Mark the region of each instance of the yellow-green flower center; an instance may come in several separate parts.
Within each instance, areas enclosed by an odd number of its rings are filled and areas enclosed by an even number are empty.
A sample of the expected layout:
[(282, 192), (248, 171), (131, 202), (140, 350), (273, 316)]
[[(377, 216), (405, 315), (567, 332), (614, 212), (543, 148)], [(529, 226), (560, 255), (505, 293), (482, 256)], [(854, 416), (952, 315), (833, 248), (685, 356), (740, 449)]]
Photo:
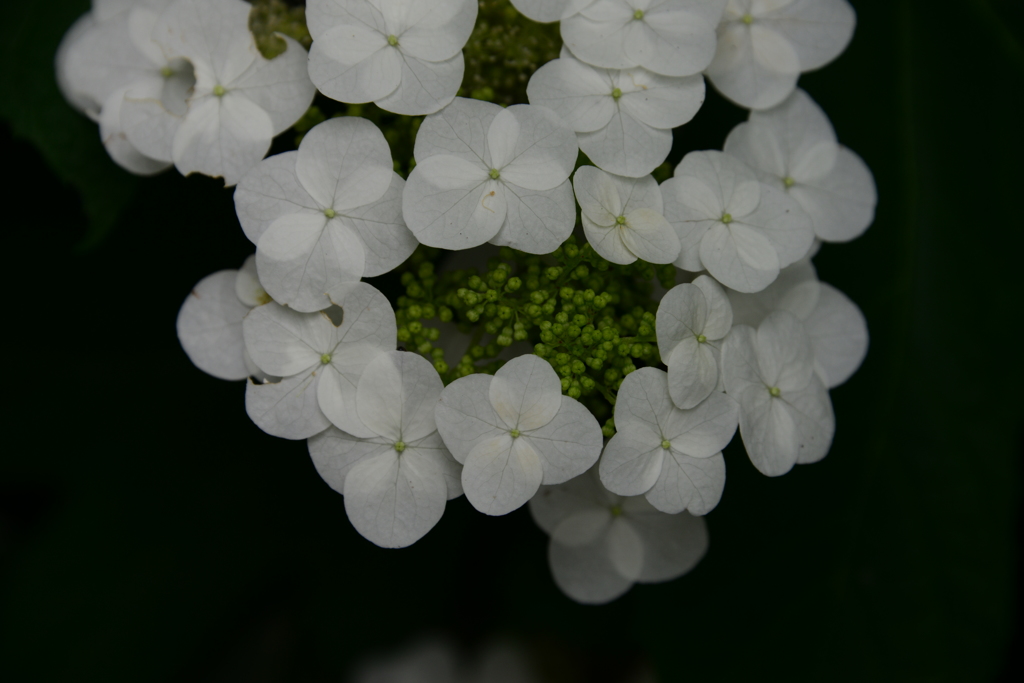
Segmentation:
[(749, 25), (753, 23), (754, 18), (751, 13), (747, 13), (742, 16), (742, 20), (745, 24)]
[(670, 441), (666, 440), (662, 440), (661, 445), (662, 449), (668, 450), (670, 449), (671, 445)]
[(612, 516), (615, 517), (620, 516), (623, 512), (622, 508), (617, 505), (613, 505), (610, 509)]
[(619, 225), (625, 225), (626, 223), (626, 217), (623, 215), (621, 215), (616, 218), (616, 223)]
[(786, 188), (791, 188), (796, 182), (792, 177), (788, 176), (783, 179), (783, 183)]
[(513, 439), (518, 438), (521, 434), (520, 430), (516, 429), (512, 429), (511, 431), (510, 429), (510, 434)]
[(173, 70), (169, 66), (165, 66), (160, 70), (160, 74), (165, 78), (168, 78), (174, 74)]
[(392, 34), (388, 36), (387, 40), (389, 45), (392, 46), (397, 46), (398, 44), (398, 40), (396, 36)]
[(721, 218), (721, 222), (725, 224), (727, 224), (731, 223), (733, 219), (730, 213), (723, 213)]
[(325, 365), (330, 363), (332, 358), (331, 354), (327, 353), (324, 353), (321, 357), (320, 359), (321, 363)]
[(618, 100), (622, 95), (622, 93), (621, 89), (616, 87), (617, 88), (614, 88), (611, 94), (613, 98), (613, 99)]
[(493, 179), (497, 180), (500, 176), (500, 172), (497, 168), (492, 168), (489, 173), (490, 178)]
[(333, 209), (334, 208), (326, 208), (323, 213), (326, 217), (330, 219), (334, 217), (335, 217), (336, 213)]
[(635, 20), (639, 20), (643, 19), (644, 15), (644, 11), (639, 9), (638, 9), (633, 13), (633, 17)]
[(781, 394), (781, 390), (777, 387), (770, 387), (769, 392), (772, 397), (779, 397)]
[(707, 340), (706, 336), (702, 334), (701, 334), (696, 337), (699, 344), (700, 343), (705, 343)]
[(394, 448), (398, 453), (402, 453), (406, 448), (406, 443), (402, 441), (398, 441), (394, 443)]
[(217, 84), (213, 89), (213, 94), (218, 97), (222, 97), (226, 92), (225, 88), (221, 85)]

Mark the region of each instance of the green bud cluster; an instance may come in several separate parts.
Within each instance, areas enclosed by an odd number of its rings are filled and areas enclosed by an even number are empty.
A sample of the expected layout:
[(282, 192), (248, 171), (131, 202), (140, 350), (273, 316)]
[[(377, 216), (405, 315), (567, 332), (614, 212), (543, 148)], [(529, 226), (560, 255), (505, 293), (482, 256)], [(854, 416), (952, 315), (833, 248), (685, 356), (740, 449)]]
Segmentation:
[[(563, 394), (583, 401), (599, 419), (610, 418), (617, 391), (624, 377), (639, 367), (661, 363), (656, 341), (655, 314), (657, 303), (652, 297), (655, 280), (668, 289), (674, 284), (674, 265), (657, 266), (640, 261), (627, 266), (613, 265), (596, 253), (588, 243), (579, 244), (573, 236), (550, 255), (538, 256), (504, 248), (486, 264), (486, 270), (471, 269), (436, 272), (435, 265), (442, 252), (421, 246), (398, 272), (404, 293), (397, 298), (398, 345), (431, 359), (446, 384), (458, 378), (481, 372), (492, 374), (503, 364), (499, 357), (505, 349), (518, 341), (551, 364), (561, 381)], [(441, 333), (432, 321), (452, 323), (470, 339), (466, 353), (453, 364), (446, 361), (443, 350), (435, 345)], [(614, 423), (606, 421), (604, 431), (614, 433)]]
[(517, 12), (508, 0), (480, 0), (477, 23), (464, 49), (465, 73), (460, 95), (507, 105), (527, 102), (526, 87), (530, 77), (541, 65), (558, 57), (562, 42), (557, 23), (541, 24), (533, 22)]
[(249, 16), (249, 27), (254, 36), (258, 50), (266, 59), (271, 59), (286, 51), (286, 42), (276, 34), (280, 33), (296, 40), (308, 50), (313, 42), (306, 25), (304, 6), (292, 7), (282, 0), (250, 0), (253, 6)]

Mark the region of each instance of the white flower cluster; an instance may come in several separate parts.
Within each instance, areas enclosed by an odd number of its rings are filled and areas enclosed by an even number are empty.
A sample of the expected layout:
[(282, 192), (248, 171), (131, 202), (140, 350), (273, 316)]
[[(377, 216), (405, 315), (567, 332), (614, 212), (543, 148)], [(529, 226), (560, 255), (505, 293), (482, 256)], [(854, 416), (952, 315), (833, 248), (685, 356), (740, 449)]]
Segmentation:
[(101, 138), (112, 159), (131, 173), (152, 175), (174, 165), (184, 176), (194, 172), (224, 178), (226, 185), (233, 185), (268, 152), (273, 137), (291, 127), (310, 106), (316, 91), (307, 74), (307, 50), (286, 36), (287, 51), (269, 61), (260, 54), (248, 26), (250, 5), (242, 0), (93, 0), (93, 11), (81, 17), (64, 38), (56, 57), (57, 80), (68, 102), (99, 123)]
[[(531, 104), (499, 105), (456, 97), (464, 69), (461, 50), (473, 28), (478, 5), (471, 0), (310, 0), (309, 76), (325, 95), (348, 102), (369, 102), (402, 114), (426, 114), (415, 140), (416, 165), (405, 182), (395, 171), (387, 141), (376, 125), (357, 117), (333, 118), (308, 131), (298, 150), (263, 159), (272, 137), (298, 119), (314, 95), (299, 44), (269, 62), (256, 51), (242, 0), (96, 0), (95, 9), (70, 31), (58, 57), (58, 74), (69, 100), (99, 119), (111, 155), (136, 172), (154, 172), (173, 161), (183, 173), (201, 171), (234, 182), (237, 216), (257, 252), (237, 271), (221, 271), (202, 280), (185, 301), (178, 318), (178, 338), (195, 365), (216, 377), (248, 380), (245, 409), (261, 430), (284, 439), (306, 439), (318, 473), (338, 493), (357, 532), (382, 547), (408, 547), (439, 522), (448, 500), (462, 494), (485, 515), (504, 515), (528, 503), (535, 520), (550, 535), (549, 560), (557, 585), (578, 602), (606, 603), (639, 582), (667, 581), (692, 569), (707, 549), (704, 516), (717, 506), (726, 483), (723, 450), (738, 429), (754, 467), (772, 477), (827, 455), (836, 424), (828, 391), (850, 377), (865, 357), (868, 341), (865, 317), (843, 293), (818, 280), (810, 258), (821, 243), (853, 240), (872, 223), (876, 198), (873, 177), (859, 157), (839, 144), (827, 116), (796, 84), (798, 74), (834, 59), (851, 37), (854, 13), (843, 0), (515, 0), (516, 8), (539, 21), (561, 20), (564, 52), (535, 72), (526, 90)], [(552, 365), (537, 355), (516, 356), (493, 374), (466, 375), (444, 386), (437, 369), (420, 355), (398, 349), (396, 316), (388, 299), (361, 278), (393, 271), (420, 245), (460, 251), (489, 243), (540, 255), (552, 253), (575, 230), (578, 203), (583, 235), (610, 264), (676, 264), (684, 281), (664, 294), (656, 314), (656, 342), (666, 370), (646, 366), (625, 375), (614, 402), (614, 436), (605, 441), (598, 421), (564, 387)], [(652, 174), (672, 148), (672, 130), (694, 117), (705, 95), (703, 73), (732, 100), (755, 109), (717, 151), (690, 151), (660, 187)], [(594, 164), (575, 168), (581, 149)]]

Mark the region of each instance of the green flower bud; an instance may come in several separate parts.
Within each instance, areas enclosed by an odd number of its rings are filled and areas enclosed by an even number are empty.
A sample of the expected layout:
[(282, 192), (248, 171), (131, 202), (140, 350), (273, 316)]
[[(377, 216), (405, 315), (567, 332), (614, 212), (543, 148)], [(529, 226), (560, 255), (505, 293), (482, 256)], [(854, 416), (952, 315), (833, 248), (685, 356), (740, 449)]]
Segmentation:
[(541, 330), (540, 337), (541, 341), (547, 344), (551, 344), (555, 341), (556, 337), (550, 330)]
[(422, 308), (418, 305), (412, 305), (406, 310), (406, 314), (409, 318), (414, 319), (422, 318), (423, 312)]
[(433, 364), (435, 369), (438, 373), (443, 375), (448, 372), (449, 368), (448, 364), (442, 359), (436, 359)]
[(578, 387), (570, 387), (566, 393), (570, 398), (577, 399), (582, 395), (582, 390)]
[(560, 381), (562, 393), (566, 391), (571, 387), (571, 380), (567, 377), (563, 377)]
[(564, 245), (563, 250), (566, 257), (570, 259), (574, 259), (578, 256), (579, 252), (578, 247), (574, 244), (569, 244)]
[(566, 286), (561, 288), (559, 292), (559, 296), (564, 299), (571, 299), (576, 291), (572, 287)]
[(572, 370), (570, 365), (563, 365), (558, 368), (559, 375), (560, 374), (565, 378), (569, 378), (572, 374)]
[(550, 267), (545, 270), (545, 275), (549, 280), (554, 281), (558, 280), (561, 276), (563, 269), (560, 267)]
[(453, 313), (451, 309), (445, 306), (441, 306), (438, 312), (439, 319), (443, 322), (450, 322), (453, 317)]
[(401, 342), (406, 342), (410, 341), (412, 336), (408, 328), (404, 327), (400, 327), (397, 332), (397, 340)]
[(522, 280), (517, 277), (513, 277), (508, 280), (505, 286), (506, 291), (511, 292), (515, 292), (519, 290), (522, 286)]
[(584, 363), (577, 359), (573, 360), (571, 364), (572, 372), (577, 375), (582, 374), (586, 371), (586, 367)]

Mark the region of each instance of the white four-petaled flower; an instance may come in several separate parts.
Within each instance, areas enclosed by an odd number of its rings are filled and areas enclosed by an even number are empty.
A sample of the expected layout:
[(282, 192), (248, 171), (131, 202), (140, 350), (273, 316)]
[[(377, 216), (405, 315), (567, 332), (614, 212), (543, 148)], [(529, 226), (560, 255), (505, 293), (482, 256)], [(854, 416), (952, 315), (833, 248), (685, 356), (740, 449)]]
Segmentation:
[(633, 179), (612, 175), (592, 166), (582, 166), (576, 172), (573, 179), (575, 194), (581, 208), (581, 219), (587, 239), (596, 252), (612, 263), (627, 265), (639, 259), (652, 263), (670, 264), (679, 256), (680, 244), (675, 231), (662, 214), (663, 204), (660, 188), (652, 176)]
[(785, 189), (800, 205), (812, 220), (816, 236), (824, 241), (843, 242), (856, 238), (866, 230), (873, 221), (877, 192), (872, 174), (861, 158), (849, 149), (838, 144), (834, 130), (825, 113), (803, 90), (798, 89), (782, 103), (768, 111), (752, 111), (748, 122), (739, 125), (731, 131), (725, 143), (725, 152), (739, 158), (759, 173), (763, 181)]
[(733, 323), (732, 309), (728, 297), (717, 282), (705, 275), (700, 275), (691, 283), (680, 284), (667, 292), (659, 304), (656, 316), (656, 328), (659, 352), (668, 368), (668, 387), (673, 401), (679, 408), (693, 408), (716, 389), (724, 388), (719, 367), (721, 341), (729, 332)]
[(739, 425), (741, 436), (751, 461), (758, 470), (769, 476), (778, 476), (786, 473), (796, 464), (812, 463), (824, 458), (830, 447), (835, 428), (835, 419), (828, 390), (814, 371), (814, 359), (809, 337), (798, 319), (787, 311), (776, 311), (767, 316), (757, 329), (744, 325), (735, 326), (722, 346), (722, 368), (726, 390), (740, 405)]
[(666, 76), (688, 76), (701, 73), (711, 62), (716, 49), (716, 29), (725, 5), (725, 0), (598, 0), (574, 13), (566, 12), (561, 21), (560, 28), (564, 44), (580, 61), (604, 68), (627, 69), (638, 66)]
[(737, 428), (738, 408), (736, 401), (723, 393), (714, 392), (692, 409), (682, 409), (673, 404), (669, 391), (666, 372), (647, 366), (627, 375), (618, 391), (614, 414), (616, 432), (604, 449), (599, 468), (602, 483), (612, 492), (627, 496), (644, 495), (653, 506), (663, 512), (674, 514), (687, 510), (694, 515), (705, 515), (719, 503), (725, 483), (725, 463), (721, 451), (731, 440)]
[(729, 0), (718, 30), (717, 52), (706, 74), (718, 90), (741, 106), (753, 109), (769, 108), (783, 101), (793, 90), (801, 72), (819, 68), (836, 58), (846, 47), (852, 36), (856, 15), (847, 0)]
[(396, 349), (397, 328), (394, 313), (386, 297), (367, 283), (356, 283), (347, 290), (344, 298), (336, 301), (336, 307), (316, 313), (300, 313), (273, 302), (255, 309), (243, 320), (243, 333), (247, 351), (258, 367), (268, 374), (283, 378), (279, 382), (247, 383), (246, 408), (251, 419), (268, 434), (290, 439), (308, 438), (334, 425), (355, 436), (369, 438), (375, 435), (357, 418), (357, 382), (368, 363), (379, 354)]
[(575, 601), (588, 604), (606, 603), (622, 595), (636, 583), (657, 583), (674, 579), (690, 571), (703, 557), (709, 545), (705, 520), (685, 512), (673, 515), (658, 511), (642, 496), (623, 498), (603, 488), (594, 469), (561, 485), (543, 487), (530, 502), (530, 511), (537, 524), (549, 535), (548, 560), (555, 582), (563, 592)]
[(692, 119), (704, 101), (705, 88), (702, 76), (678, 77), (659, 76), (640, 67), (622, 70), (593, 67), (577, 60), (563, 48), (561, 57), (542, 66), (530, 79), (527, 90), (530, 103), (549, 107), (562, 117), (576, 132), (580, 148), (595, 165), (608, 172), (631, 177), (639, 177), (650, 173), (665, 160), (672, 147), (672, 130)]
[(742, 292), (755, 292), (764, 288), (778, 276), (779, 270), (803, 257), (813, 244), (814, 235), (810, 219), (797, 203), (782, 190), (759, 182), (754, 171), (732, 156), (715, 150), (688, 153), (675, 169), (674, 177), (665, 181), (661, 187), (665, 204), (665, 216), (676, 229), (682, 246), (676, 265), (691, 272), (706, 270), (723, 285)]
[(393, 351), (379, 354), (365, 368), (356, 388), (355, 413), (370, 437), (360, 438), (333, 428), (309, 439), (309, 450), (318, 472), (333, 489), (343, 494), (348, 517), (358, 532), (377, 545), (389, 548), (405, 547), (420, 539), (441, 519), (447, 500), (463, 494), (460, 479), (462, 466), (453, 459), (436, 431), (434, 409), (443, 386), (440, 376), (428, 361), (415, 353)]
[(599, 456), (602, 445), (601, 429), (593, 415), (578, 401), (562, 394), (559, 378), (547, 362), (534, 355), (524, 355), (509, 361), (493, 376), (475, 374), (455, 380), (442, 393), (436, 409), (437, 428), (454, 458), (463, 464), (462, 481), (467, 498), (475, 508), (489, 515), (504, 515), (523, 505), (535, 494), (541, 484), (557, 484), (578, 476), (592, 466)]
[(245, 175), (235, 191), (236, 210), (246, 236), (257, 245), (257, 263), (261, 280), (275, 300), (299, 311), (315, 311), (331, 306), (331, 296), (358, 279), (383, 274), (398, 266), (414, 251), (417, 242), (402, 220), (401, 199), (404, 182), (394, 171), (389, 146), (379, 129), (367, 119), (343, 116), (317, 125), (305, 135), (297, 151), (266, 158)]
[(403, 213), (407, 224), (421, 244), (455, 250), (467, 249), (488, 242), (538, 254), (552, 253), (571, 233), (575, 220), (575, 206), (569, 178), (579, 153), (574, 131), (549, 108), (535, 105), (514, 105), (504, 109), (498, 105), (458, 97), (450, 106), (426, 118), (418, 131), (414, 148), (417, 165), (410, 174), (403, 196)]
[(449, 104), (457, 93), (464, 74), (463, 48), (473, 30), (478, 9), (476, 0), (309, 0), (306, 11), (307, 24), (314, 41), (309, 60), (309, 75), (319, 90), (332, 99), (355, 103), (374, 102), (383, 109), (405, 115), (431, 114)]

